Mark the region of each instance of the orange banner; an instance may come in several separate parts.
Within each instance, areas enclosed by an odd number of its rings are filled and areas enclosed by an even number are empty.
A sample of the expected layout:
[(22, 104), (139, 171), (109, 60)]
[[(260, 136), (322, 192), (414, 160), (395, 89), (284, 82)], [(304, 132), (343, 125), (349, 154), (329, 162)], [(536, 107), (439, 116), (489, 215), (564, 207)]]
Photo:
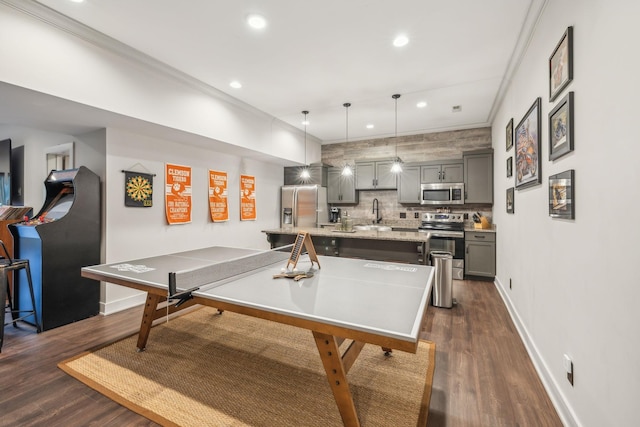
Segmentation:
[(240, 220), (255, 220), (256, 218), (255, 184), (255, 177), (247, 175), (240, 175), (240, 198), (241, 202), (240, 211)]
[(191, 222), (192, 196), (192, 174), (191, 167), (171, 164), (167, 163), (165, 169), (165, 193), (166, 215), (168, 224), (182, 224)]
[(227, 173), (219, 171), (209, 170), (209, 203), (211, 218), (213, 222), (227, 221), (229, 218), (227, 192)]

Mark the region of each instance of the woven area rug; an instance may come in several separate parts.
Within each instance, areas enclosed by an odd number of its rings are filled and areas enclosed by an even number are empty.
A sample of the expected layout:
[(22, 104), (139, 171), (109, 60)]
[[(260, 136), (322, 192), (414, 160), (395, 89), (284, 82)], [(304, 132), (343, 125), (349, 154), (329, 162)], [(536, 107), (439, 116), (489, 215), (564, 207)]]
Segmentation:
[[(310, 331), (229, 312), (218, 315), (215, 309), (202, 308), (152, 328), (146, 351), (136, 352), (136, 335), (60, 363), (59, 367), (82, 382), (128, 408), (162, 425), (175, 426), (341, 426), (342, 422)], [(361, 424), (365, 426), (409, 426), (426, 425), (435, 360), (435, 344), (423, 340), (416, 355), (395, 350), (392, 357), (385, 357), (379, 346), (366, 345), (348, 374), (348, 378)]]

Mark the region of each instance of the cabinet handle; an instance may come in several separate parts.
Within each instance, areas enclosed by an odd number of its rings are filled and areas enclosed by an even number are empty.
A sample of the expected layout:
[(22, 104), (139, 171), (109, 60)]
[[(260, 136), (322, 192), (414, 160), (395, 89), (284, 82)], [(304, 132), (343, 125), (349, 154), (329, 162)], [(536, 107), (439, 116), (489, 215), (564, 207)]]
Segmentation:
[(445, 177), (445, 171), (442, 171), (442, 178), (444, 181)]
[(474, 235), (474, 238), (477, 239), (485, 239), (486, 236), (482, 235)]
[(469, 245), (466, 245), (466, 252), (468, 255), (469, 251)]

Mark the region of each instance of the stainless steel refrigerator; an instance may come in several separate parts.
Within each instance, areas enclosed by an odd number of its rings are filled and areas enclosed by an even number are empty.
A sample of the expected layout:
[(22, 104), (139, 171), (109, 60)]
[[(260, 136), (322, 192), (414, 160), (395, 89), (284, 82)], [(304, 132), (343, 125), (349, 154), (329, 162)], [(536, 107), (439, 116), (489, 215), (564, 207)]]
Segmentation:
[(294, 185), (281, 187), (281, 227), (318, 227), (320, 223), (328, 223), (327, 188), (317, 185)]

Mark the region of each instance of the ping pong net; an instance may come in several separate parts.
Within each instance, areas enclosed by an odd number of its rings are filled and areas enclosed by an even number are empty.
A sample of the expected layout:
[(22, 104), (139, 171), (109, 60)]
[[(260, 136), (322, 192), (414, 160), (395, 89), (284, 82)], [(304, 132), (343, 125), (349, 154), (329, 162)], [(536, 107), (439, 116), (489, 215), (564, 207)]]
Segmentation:
[(268, 251), (252, 254), (213, 264), (203, 267), (173, 272), (169, 272), (169, 298), (179, 298), (190, 295), (190, 293), (197, 290), (204, 285), (239, 276), (288, 259), (293, 245), (291, 244)]

